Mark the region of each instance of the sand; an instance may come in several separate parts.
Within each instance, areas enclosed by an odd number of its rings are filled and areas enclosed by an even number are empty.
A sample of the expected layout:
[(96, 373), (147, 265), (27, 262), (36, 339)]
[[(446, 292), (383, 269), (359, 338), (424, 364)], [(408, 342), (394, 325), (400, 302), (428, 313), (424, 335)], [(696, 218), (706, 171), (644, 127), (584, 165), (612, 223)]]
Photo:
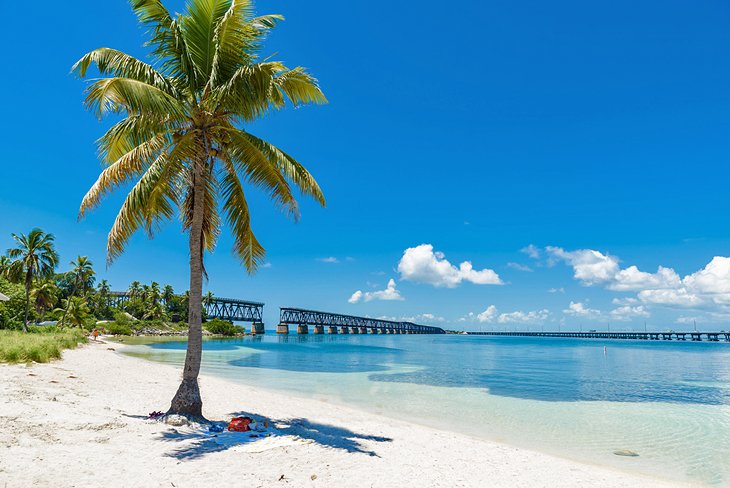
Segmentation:
[(120, 354), (121, 344), (95, 343), (65, 353), (62, 360), (48, 364), (24, 365), (0, 365), (0, 487), (50, 486), (55, 487), (285, 487), (631, 487), (678, 486), (670, 482), (596, 466), (383, 417), (350, 408), (241, 385), (209, 376), (200, 376), (206, 417), (221, 421), (242, 412), (270, 422), (269, 436), (250, 437), (248, 433), (222, 433), (214, 437), (205, 428), (175, 427), (145, 418), (150, 411), (166, 410), (179, 382), (180, 370)]

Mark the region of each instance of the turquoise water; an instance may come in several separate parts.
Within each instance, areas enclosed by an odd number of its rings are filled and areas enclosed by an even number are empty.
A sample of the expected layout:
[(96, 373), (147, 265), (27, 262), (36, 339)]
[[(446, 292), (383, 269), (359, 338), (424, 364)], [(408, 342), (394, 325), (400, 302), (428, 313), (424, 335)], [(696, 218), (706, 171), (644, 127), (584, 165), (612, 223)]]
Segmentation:
[[(385, 336), (345, 335), (269, 336), (205, 341), (203, 372), (249, 384), (366, 409), (375, 413), (535, 449), (570, 458), (700, 484), (730, 486), (730, 344), (583, 340), (576, 339), (455, 336)], [(129, 353), (165, 363), (182, 364), (185, 342), (164, 342), (135, 346)], [(613, 453), (618, 450), (636, 451), (639, 457), (620, 457)]]

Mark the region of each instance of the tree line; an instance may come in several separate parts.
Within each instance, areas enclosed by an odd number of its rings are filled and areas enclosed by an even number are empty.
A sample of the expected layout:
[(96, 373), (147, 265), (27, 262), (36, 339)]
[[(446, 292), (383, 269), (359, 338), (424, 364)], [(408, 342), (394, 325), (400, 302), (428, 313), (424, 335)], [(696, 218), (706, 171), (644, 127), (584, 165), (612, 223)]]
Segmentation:
[[(128, 314), (127, 318), (164, 322), (188, 322), (189, 292), (178, 294), (170, 284), (162, 286), (154, 281), (149, 284), (133, 281), (126, 290), (129, 298), (123, 302), (116, 299), (107, 280), (98, 281), (93, 262), (86, 256), (79, 255), (75, 260), (68, 262), (66, 271), (58, 271), (60, 260), (55, 244), (55, 236), (36, 227), (26, 234), (10, 234), (16, 244), (0, 257), (0, 290), (9, 300), (0, 302), (0, 329), (20, 329), (27, 331), (29, 325), (46, 321), (57, 321), (58, 325), (73, 327), (93, 327), (97, 321), (118, 319), (121, 314)], [(202, 298), (203, 305), (209, 305), (215, 296), (209, 291)]]

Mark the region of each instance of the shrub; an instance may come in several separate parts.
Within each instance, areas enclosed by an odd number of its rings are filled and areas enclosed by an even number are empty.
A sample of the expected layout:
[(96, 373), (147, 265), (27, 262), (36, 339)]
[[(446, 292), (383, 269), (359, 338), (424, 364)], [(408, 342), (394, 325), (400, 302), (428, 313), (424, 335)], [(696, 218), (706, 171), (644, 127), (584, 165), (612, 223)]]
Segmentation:
[(113, 335), (132, 335), (132, 329), (128, 324), (124, 323), (115, 322), (111, 322), (104, 325), (106, 332)]
[[(12, 283), (0, 276), (0, 291), (11, 299), (6, 302), (0, 302), (0, 329), (7, 329), (16, 330), (22, 328), (23, 315), (24, 311), (25, 297), (24, 287), (20, 284)], [(34, 311), (31, 311), (31, 318), (33, 317)]]
[(126, 325), (130, 323), (132, 321), (128, 315), (123, 311), (117, 311), (114, 315), (114, 321), (118, 324), (122, 324)]
[(216, 335), (233, 336), (241, 334), (245, 331), (241, 326), (236, 326), (230, 322), (218, 319), (213, 319), (203, 324), (203, 327), (209, 332)]

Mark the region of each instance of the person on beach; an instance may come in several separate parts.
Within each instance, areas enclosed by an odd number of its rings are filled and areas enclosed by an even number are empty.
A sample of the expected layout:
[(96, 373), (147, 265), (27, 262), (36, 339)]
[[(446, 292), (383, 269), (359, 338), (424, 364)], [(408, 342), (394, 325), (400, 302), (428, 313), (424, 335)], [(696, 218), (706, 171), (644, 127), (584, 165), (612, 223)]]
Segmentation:
[(92, 332), (92, 336), (94, 341), (97, 341), (98, 335), (99, 337), (99, 333), (98, 329), (94, 328)]

